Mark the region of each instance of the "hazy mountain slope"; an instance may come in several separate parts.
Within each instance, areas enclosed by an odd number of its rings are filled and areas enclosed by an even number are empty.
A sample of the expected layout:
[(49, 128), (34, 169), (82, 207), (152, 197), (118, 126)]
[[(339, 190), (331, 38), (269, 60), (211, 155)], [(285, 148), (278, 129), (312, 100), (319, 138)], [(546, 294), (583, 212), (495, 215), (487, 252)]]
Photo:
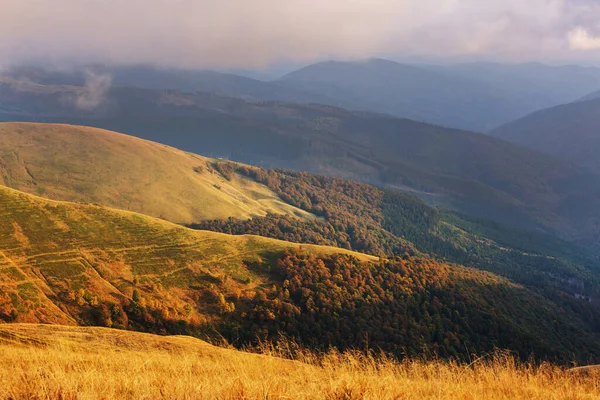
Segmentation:
[[(417, 258), (376, 261), (366, 256), (354, 253), (357, 258), (337, 254), (350, 252), (329, 247), (302, 245), (303, 251), (285, 251), (300, 245), (252, 236), (236, 237), (217, 233), (192, 231), (166, 222), (137, 214), (87, 205), (53, 202), (0, 186), (0, 251), (4, 259), (0, 275), (0, 318), (5, 321), (58, 322), (110, 326), (166, 333), (219, 334), (239, 345), (261, 338), (275, 338), (282, 334), (296, 337), (311, 348), (374, 346), (399, 355), (417, 354), (426, 348), (444, 355), (460, 355), (465, 347), (471, 351), (488, 351), (496, 347), (514, 349), (524, 358), (534, 351), (538, 356), (566, 360), (600, 355), (592, 326), (578, 314), (570, 313), (535, 293), (491, 274)], [(461, 312), (457, 315), (448, 304), (457, 304)], [(552, 329), (555, 320), (560, 329)]]
[[(373, 114), (349, 111), (328, 106), (246, 101), (209, 94), (183, 94), (178, 92), (122, 88), (115, 88), (108, 92), (95, 109), (85, 110), (76, 107), (76, 103), (63, 101), (63, 94), (40, 96), (38, 87), (18, 87), (3, 85), (0, 90), (5, 110), (12, 107), (13, 111), (0, 112), (0, 119), (58, 121), (96, 126), (119, 131), (167, 144), (189, 151), (216, 157), (222, 156), (246, 163), (318, 172), (409, 190), (437, 204), (442, 204), (483, 217), (532, 228), (551, 230), (569, 238), (578, 237), (594, 241), (596, 237), (600, 183), (599, 177), (563, 161), (485, 135), (443, 128), (407, 120)], [(72, 97), (85, 88), (71, 87)], [(52, 87), (40, 86), (52, 94)]]
[(286, 75), (277, 82), (287, 87), (318, 93), (338, 101), (332, 104), (347, 108), (381, 112), (440, 125), (478, 131), (485, 131), (540, 109), (571, 101), (585, 94), (592, 87), (600, 87), (600, 69), (571, 66), (553, 67), (537, 64), (506, 65), (496, 64), (464, 64), (444, 66), (412, 65), (401, 64), (385, 60), (376, 59), (362, 62), (324, 62), (312, 65)]
[(324, 62), (309, 66), (284, 76), (278, 82), (287, 87), (314, 92), (337, 100), (336, 105), (348, 108), (359, 108), (363, 110), (380, 112), (441, 125), (466, 129), (481, 130), (495, 126), (505, 120), (504, 115), (514, 115), (519, 113), (518, 107), (514, 106), (509, 100), (496, 95), (485, 84), (458, 77), (453, 77), (425, 69), (384, 60), (371, 60), (363, 62)]
[(560, 157), (600, 173), (600, 160), (598, 156), (600, 149), (600, 99), (585, 101), (580, 101), (542, 110), (523, 118), (505, 125), (491, 132), (495, 136), (510, 141), (550, 154)]
[(193, 93), (198, 91), (252, 100), (272, 100), (293, 102), (330, 104), (333, 100), (316, 93), (312, 93), (285, 87), (274, 82), (268, 82), (233, 74), (207, 70), (195, 70), (163, 69), (146, 66), (123, 66), (119, 67), (92, 66), (82, 69), (60, 70), (50, 70), (42, 68), (30, 67), (14, 68), (4, 72), (5, 76), (18, 81), (26, 80), (40, 83), (46, 85), (65, 85), (82, 86), (95, 78), (105, 78), (112, 86), (133, 87), (145, 89), (170, 89), (189, 93)]
[(539, 63), (507, 64), (485, 63), (467, 63), (444, 66), (424, 66), (424, 67), (453, 76), (470, 79), (476, 81), (483, 82), (492, 87), (495, 93), (512, 101), (520, 107), (521, 117), (538, 110), (570, 102), (589, 92), (591, 88), (600, 88), (600, 68), (592, 67), (584, 67), (576, 65), (552, 66)]
[(401, 64), (386, 60), (374, 59), (360, 62), (322, 62), (293, 72), (276, 81), (268, 82), (228, 73), (204, 70), (161, 69), (149, 66), (108, 66), (92, 65), (84, 68), (60, 70), (28, 66), (16, 67), (3, 72), (4, 76), (19, 81), (30, 81), (48, 85), (69, 85), (82, 86), (86, 84), (100, 88), (109, 83), (114, 86), (161, 90), (170, 89), (191, 93), (198, 91), (252, 100), (326, 104), (357, 110), (375, 111), (452, 127), (485, 131), (541, 109), (572, 101), (588, 93), (591, 89), (600, 87), (600, 69), (575, 66), (549, 66), (537, 63), (513, 64), (474, 63), (450, 65), (419, 65)]
[(579, 101), (583, 101), (594, 100), (600, 98), (600, 91), (596, 91), (596, 92), (591, 93), (579, 99)]
[(138, 212), (180, 223), (188, 223), (210, 218), (235, 216), (242, 219), (268, 212), (287, 213), (308, 217), (308, 214), (283, 202), (267, 188), (242, 177), (233, 177), (228, 181), (211, 169), (209, 159), (172, 148), (114, 132), (79, 126), (22, 123), (0, 123), (0, 182), (15, 189), (59, 200), (95, 203)]

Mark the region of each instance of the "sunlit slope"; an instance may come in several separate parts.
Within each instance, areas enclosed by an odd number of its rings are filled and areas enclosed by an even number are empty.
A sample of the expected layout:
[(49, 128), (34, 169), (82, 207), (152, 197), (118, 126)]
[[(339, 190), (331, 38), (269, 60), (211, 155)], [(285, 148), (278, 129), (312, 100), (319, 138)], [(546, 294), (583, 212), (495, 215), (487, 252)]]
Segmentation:
[[(0, 320), (73, 324), (82, 323), (82, 306), (99, 302), (118, 303), (130, 298), (135, 288), (157, 309), (170, 310), (172, 316), (183, 315), (188, 319), (194, 316), (205, 319), (218, 314), (215, 310), (220, 305), (208, 300), (202, 301), (191, 298), (206, 289), (218, 294), (241, 293), (266, 283), (260, 269), (270, 258), (277, 258), (286, 249), (301, 246), (296, 244), (253, 236), (232, 236), (218, 233), (190, 230), (162, 220), (139, 214), (96, 206), (53, 201), (30, 195), (0, 186)], [(302, 245), (307, 251), (326, 254), (349, 252), (335, 248)], [(363, 259), (375, 259), (368, 256), (352, 253)]]
[(179, 223), (192, 223), (203, 219), (233, 216), (243, 218), (274, 212), (308, 216), (308, 214), (284, 203), (270, 189), (235, 174), (228, 180), (211, 168), (209, 159), (166, 146), (110, 131), (86, 127), (66, 125), (22, 123), (0, 123), (0, 183), (13, 188), (52, 199), (79, 202), (95, 203), (137, 212)]
[(490, 356), (479, 358), (469, 366), (440, 361), (399, 363), (351, 354), (332, 354), (320, 357), (305, 353), (296, 354), (301, 362), (282, 359), (275, 354), (261, 355), (215, 347), (200, 340), (184, 336), (168, 337), (103, 328), (18, 324), (0, 325), (0, 398), (21, 399), (108, 399), (172, 399), (177, 398), (210, 399), (488, 399), (597, 399), (600, 393), (597, 383), (599, 372), (593, 369), (582, 374), (546, 364), (540, 367), (522, 366), (514, 363), (510, 357)]

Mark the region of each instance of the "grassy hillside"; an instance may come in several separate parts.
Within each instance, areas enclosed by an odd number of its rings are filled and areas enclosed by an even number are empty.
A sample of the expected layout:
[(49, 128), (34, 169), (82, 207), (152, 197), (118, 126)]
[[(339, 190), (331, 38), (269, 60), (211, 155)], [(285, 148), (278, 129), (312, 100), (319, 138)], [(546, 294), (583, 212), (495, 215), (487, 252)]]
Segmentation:
[[(189, 318), (212, 314), (210, 303), (208, 310), (203, 308), (208, 302), (192, 300), (194, 293), (215, 283), (220, 284), (227, 280), (231, 290), (253, 289), (264, 283), (263, 277), (247, 268), (246, 264), (261, 263), (278, 257), (285, 249), (299, 246), (291, 243), (251, 236), (230, 236), (217, 233), (192, 231), (161, 220), (137, 214), (94, 206), (49, 201), (0, 186), (0, 313), (5, 320), (56, 323), (82, 323), (88, 316), (82, 314), (82, 305), (103, 302), (120, 303), (138, 289), (157, 307)], [(306, 250), (326, 253), (348, 251), (324, 247), (303, 246)], [(355, 254), (362, 259), (373, 259), (367, 256)]]
[[(560, 400), (592, 399), (600, 396), (597, 382), (600, 377), (595, 369), (585, 373), (576, 373), (547, 364), (536, 366), (515, 363), (510, 356), (500, 354), (478, 359), (470, 366), (436, 361), (428, 362), (408, 360), (400, 363), (387, 359), (353, 353), (317, 355), (303, 351), (267, 349), (260, 355), (215, 347), (199, 340), (184, 336), (166, 337), (101, 328), (80, 328), (59, 326), (13, 324), (0, 326), (0, 355), (4, 361), (0, 366), (0, 399), (69, 399), (84, 398), (92, 400), (109, 398), (130, 399), (150, 398), (155, 399), (191, 398), (208, 399), (399, 399), (494, 399)], [(291, 356), (297, 361), (282, 359), (278, 355)]]
[(589, 96), (589, 100), (571, 103), (539, 111), (525, 117), (502, 126), (490, 133), (495, 136), (540, 151), (557, 156), (600, 173), (600, 161), (597, 155), (600, 150), (600, 135), (598, 134), (600, 125), (600, 99)]
[(58, 200), (100, 204), (141, 213), (179, 223), (189, 223), (209, 218), (234, 216), (240, 218), (263, 215), (269, 212), (291, 214), (310, 218), (309, 214), (283, 203), (269, 188), (234, 174), (227, 179), (212, 170), (208, 159), (166, 146), (125, 135), (99, 129), (77, 126), (24, 123), (0, 123), (0, 183), (18, 190)]

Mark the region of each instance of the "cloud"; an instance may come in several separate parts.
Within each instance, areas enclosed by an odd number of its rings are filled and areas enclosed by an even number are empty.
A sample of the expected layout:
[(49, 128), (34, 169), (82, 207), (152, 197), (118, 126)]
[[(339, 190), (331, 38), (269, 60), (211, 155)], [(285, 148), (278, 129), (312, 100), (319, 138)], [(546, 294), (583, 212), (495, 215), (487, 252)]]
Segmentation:
[(0, 60), (20, 63), (33, 61), (60, 64), (99, 62), (120, 64), (141, 63), (183, 67), (259, 67), (282, 61), (308, 62), (321, 58), (353, 59), (382, 55), (425, 55), (456, 56), (473, 55), (511, 60), (526, 59), (569, 59), (581, 54), (573, 51), (569, 33), (579, 27), (592, 30), (600, 19), (600, 4), (595, 0), (325, 0), (53, 0), (3, 0), (0, 16)]
[(79, 109), (87, 111), (90, 111), (95, 109), (101, 105), (106, 101), (106, 95), (110, 89), (112, 81), (112, 77), (108, 74), (97, 74), (90, 71), (85, 71), (86, 76), (84, 88), (77, 96), (74, 101), (75, 106)]
[(579, 27), (569, 32), (568, 37), (570, 48), (574, 50), (582, 50), (586, 51), (591, 50), (596, 50), (600, 49), (600, 36), (596, 36), (592, 35), (589, 31), (584, 28)]

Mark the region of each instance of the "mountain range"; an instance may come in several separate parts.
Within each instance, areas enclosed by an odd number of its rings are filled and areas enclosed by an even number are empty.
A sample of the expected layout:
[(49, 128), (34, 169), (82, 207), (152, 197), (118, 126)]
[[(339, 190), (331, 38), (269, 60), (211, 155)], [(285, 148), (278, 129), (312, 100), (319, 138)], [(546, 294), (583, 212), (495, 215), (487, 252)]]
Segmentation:
[[(114, 165), (109, 156), (89, 161), (89, 151), (67, 152), (73, 166), (93, 166), (57, 183), (49, 180), (61, 170), (68, 176), (67, 161), (55, 154), (82, 139), (92, 142), (98, 154), (132, 148), (142, 164), (153, 167), (162, 151), (184, 175), (199, 165), (174, 162), (187, 156), (205, 163), (197, 179), (208, 183), (195, 190), (211, 193), (211, 183), (261, 190), (277, 200), (267, 216), (254, 216), (263, 237), (247, 234), (256, 228), (237, 224), (248, 219), (221, 219), (223, 209), (206, 207), (204, 219), (214, 213), (215, 220), (205, 220), (205, 229), (223, 231), (218, 224), (226, 222), (236, 235), (183, 228), (158, 218), (106, 207), (120, 198), (98, 197), (99, 204), (72, 203), (42, 198), (0, 186), (1, 283), (0, 316), (5, 321), (100, 325), (162, 333), (182, 333), (205, 337), (217, 335), (240, 345), (288, 334), (311, 348), (365, 348), (368, 344), (396, 354), (418, 355), (424, 349), (445, 356), (465, 356), (464, 348), (481, 353), (496, 347), (515, 349), (524, 358), (532, 352), (553, 360), (586, 359), (598, 353), (596, 306), (600, 293), (597, 256), (558, 239), (499, 226), (430, 207), (411, 196), (337, 178), (287, 171), (273, 171), (220, 160), (210, 160), (111, 132), (63, 125), (6, 124), (1, 132), (5, 139), (2, 152), (18, 144), (13, 157), (23, 162), (7, 164), (5, 171), (31, 170), (30, 182), (15, 178), (5, 182), (33, 191), (40, 166), (49, 170), (36, 181), (54, 189), (40, 194), (67, 199), (86, 181), (92, 187), (99, 172)], [(142, 184), (151, 192), (165, 185), (157, 171), (151, 174), (159, 179)], [(296, 232), (302, 240), (302, 245), (280, 240)], [(354, 251), (381, 253), (381, 258)], [(283, 202), (288, 210), (303, 210), (281, 213)], [(236, 195), (226, 188), (224, 197)], [(471, 268), (446, 262), (462, 262)]]
[(87, 81), (103, 77), (110, 80), (114, 86), (134, 87), (146, 89), (172, 89), (188, 93), (203, 92), (258, 101), (277, 101), (325, 104), (349, 109), (383, 113), (449, 127), (478, 131), (486, 131), (541, 109), (573, 101), (600, 87), (600, 69), (575, 66), (554, 67), (535, 63), (511, 65), (478, 63), (450, 65), (445, 66), (406, 64), (380, 59), (350, 62), (330, 61), (317, 63), (289, 73), (273, 81), (263, 81), (229, 73), (155, 68), (149, 66), (119, 67), (91, 66), (86, 69), (58, 70), (30, 67), (15, 68), (5, 74), (18, 80), (27, 80), (48, 85), (69, 85), (82, 86)]
[(324, 105), (251, 101), (205, 93), (188, 94), (176, 91), (118, 87), (106, 89), (93, 108), (80, 107), (95, 95), (88, 86), (46, 85), (5, 78), (0, 87), (0, 120), (62, 122), (87, 125), (114, 130), (207, 156), (226, 158), (252, 164), (323, 173), (409, 191), (432, 204), (440, 204), (481, 217), (531, 229), (540, 229), (588, 244), (596, 241), (600, 177), (571, 163), (481, 134), (440, 127), (379, 114), (351, 111)]
[[(600, 173), (589, 152), (597, 146), (593, 140), (597, 100), (581, 98), (597, 86), (596, 68), (525, 65), (466, 64), (453, 66), (405, 65), (381, 59), (362, 62), (324, 62), (307, 67), (270, 82), (210, 71), (161, 70), (148, 67), (93, 67), (77, 71), (51, 71), (35, 68), (14, 69), (0, 77), (0, 122), (0, 154), (0, 321), (103, 326), (165, 334), (186, 334), (245, 347), (284, 336), (312, 350), (377, 348), (399, 357), (427, 354), (466, 360), (472, 352), (483, 354), (496, 348), (511, 349), (523, 358), (586, 362), (598, 359), (600, 283)], [(534, 111), (532, 115), (483, 134), (458, 128), (487, 129)]]

